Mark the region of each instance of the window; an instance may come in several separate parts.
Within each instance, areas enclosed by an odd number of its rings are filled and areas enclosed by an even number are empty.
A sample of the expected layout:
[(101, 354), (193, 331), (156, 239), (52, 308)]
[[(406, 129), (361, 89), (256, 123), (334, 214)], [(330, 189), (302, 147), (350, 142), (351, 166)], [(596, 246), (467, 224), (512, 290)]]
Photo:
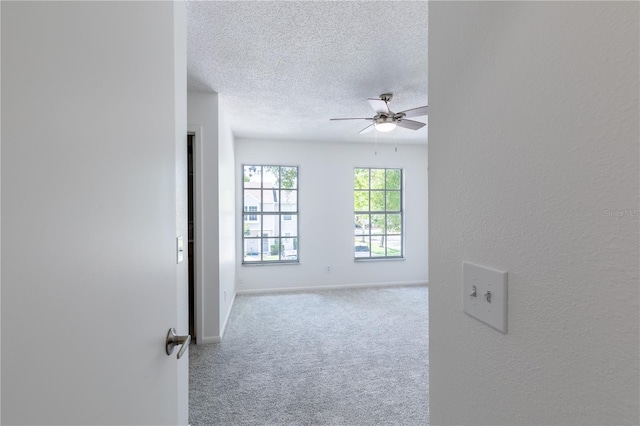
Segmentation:
[(354, 173), (354, 256), (356, 260), (391, 258), (403, 258), (402, 170), (391, 168), (355, 168)]
[(243, 165), (243, 239), (243, 264), (274, 263), (298, 263), (298, 168), (293, 166), (265, 165)]

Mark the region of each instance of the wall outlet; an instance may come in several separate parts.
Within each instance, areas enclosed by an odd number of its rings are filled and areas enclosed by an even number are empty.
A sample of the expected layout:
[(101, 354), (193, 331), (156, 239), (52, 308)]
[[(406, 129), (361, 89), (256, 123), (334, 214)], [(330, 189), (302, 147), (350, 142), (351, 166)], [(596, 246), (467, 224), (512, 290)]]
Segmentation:
[(501, 271), (486, 267), (465, 262), (463, 262), (463, 311), (467, 314), (496, 329), (505, 334), (507, 333), (507, 272)]
[(331, 266), (326, 266), (326, 272), (329, 273), (331, 272)]

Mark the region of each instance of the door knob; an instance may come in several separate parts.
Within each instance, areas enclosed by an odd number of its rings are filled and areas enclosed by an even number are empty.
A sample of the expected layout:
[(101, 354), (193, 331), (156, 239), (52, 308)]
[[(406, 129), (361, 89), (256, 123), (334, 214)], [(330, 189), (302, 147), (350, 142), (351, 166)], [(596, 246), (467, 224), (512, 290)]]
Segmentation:
[(191, 340), (191, 335), (180, 336), (176, 334), (175, 328), (171, 328), (167, 334), (166, 345), (166, 351), (167, 355), (172, 355), (173, 351), (176, 346), (181, 345), (177, 355), (177, 359), (180, 359), (190, 344)]

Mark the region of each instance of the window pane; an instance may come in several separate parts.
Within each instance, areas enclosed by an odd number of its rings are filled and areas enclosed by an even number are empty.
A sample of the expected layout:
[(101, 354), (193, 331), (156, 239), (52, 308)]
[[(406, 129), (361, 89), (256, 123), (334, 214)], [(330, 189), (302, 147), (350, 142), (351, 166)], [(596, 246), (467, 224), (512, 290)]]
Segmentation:
[(261, 232), (261, 215), (254, 215), (248, 214), (244, 215), (243, 228), (243, 235), (246, 237), (259, 237)]
[(370, 210), (373, 211), (385, 211), (385, 192), (383, 191), (371, 191), (371, 206)]
[(263, 211), (268, 212), (275, 212), (279, 211), (279, 195), (277, 189), (264, 189), (262, 192), (262, 205)]
[(281, 188), (292, 189), (297, 188), (297, 167), (282, 167), (280, 171), (280, 178), (281, 176), (280, 186)]
[(281, 218), (282, 218), (281, 222), (280, 235), (283, 236), (297, 236), (298, 232), (298, 215), (282, 215)]
[[(261, 197), (260, 190), (246, 189), (245, 188), (243, 197), (244, 201), (243, 200), (244, 205), (243, 210), (246, 211), (260, 211)], [(255, 210), (249, 210), (250, 207), (255, 207)]]
[(283, 255), (283, 260), (298, 260), (297, 238), (291, 237), (282, 238), (281, 242), (284, 250)]
[(372, 214), (371, 217), (371, 234), (382, 234), (386, 233), (385, 216), (384, 214)]
[(267, 238), (265, 240), (267, 247), (267, 251), (263, 256), (263, 260), (266, 261), (280, 260), (280, 252), (283, 251), (283, 247), (281, 247), (280, 240), (279, 238)]
[(263, 171), (262, 188), (271, 188), (278, 187), (279, 171), (279, 166), (263, 166)]
[(245, 165), (243, 175), (244, 187), (259, 187), (261, 179), (261, 167), (253, 165)]
[(369, 211), (369, 191), (354, 191), (354, 211)]
[(354, 176), (354, 189), (369, 189), (369, 169), (355, 169)]
[(386, 189), (390, 190), (399, 190), (401, 187), (401, 174), (400, 169), (387, 169), (386, 172)]
[(354, 257), (359, 258), (366, 258), (370, 257), (370, 245), (368, 237), (356, 237), (354, 244)]
[(281, 190), (280, 193), (281, 198), (280, 201), (280, 205), (281, 211), (286, 211), (297, 212), (297, 190)]
[(280, 236), (280, 215), (263, 215), (263, 235), (267, 233), (267, 236), (276, 237)]
[(370, 245), (371, 252), (371, 257), (382, 257), (386, 256), (386, 252), (384, 243), (385, 241), (385, 236), (371, 236), (371, 247)]
[(244, 239), (244, 256), (243, 260), (246, 262), (257, 261), (261, 261), (261, 255), (260, 251), (261, 239), (258, 238), (254, 239)]
[(384, 189), (385, 187), (385, 169), (371, 169), (371, 189)]
[(386, 243), (387, 249), (387, 256), (402, 256), (402, 236), (387, 236), (386, 239), (387, 239)]
[(402, 231), (402, 226), (401, 215), (399, 214), (388, 214), (387, 217), (387, 233), (392, 234), (400, 234)]
[(369, 219), (369, 215), (355, 215), (354, 218), (354, 223), (355, 235), (364, 235), (368, 234)]
[(387, 191), (386, 194), (387, 199), (386, 202), (386, 211), (400, 211), (400, 191)]

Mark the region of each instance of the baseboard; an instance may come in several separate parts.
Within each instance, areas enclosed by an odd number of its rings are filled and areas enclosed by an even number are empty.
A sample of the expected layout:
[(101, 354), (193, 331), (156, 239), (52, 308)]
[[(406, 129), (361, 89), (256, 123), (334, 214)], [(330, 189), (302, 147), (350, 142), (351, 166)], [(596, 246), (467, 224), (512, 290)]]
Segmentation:
[(208, 337), (202, 337), (201, 341), (198, 341), (197, 344), (203, 344), (220, 343), (221, 339), (220, 336), (210, 336)]
[(227, 312), (220, 332), (220, 336), (212, 336), (204, 337), (196, 343), (200, 344), (204, 344), (219, 343), (222, 341), (232, 310), (234, 304), (235, 302), (236, 294), (234, 291), (232, 298), (229, 308)]
[(405, 282), (390, 282), (372, 283), (348, 284), (332, 285), (316, 286), (294, 287), (269, 288), (265, 289), (251, 289), (237, 290), (236, 294), (240, 295), (249, 294), (275, 293), (280, 292), (299, 292), (325, 290), (348, 289), (361, 288), (384, 287), (418, 286), (427, 286), (429, 281), (407, 281)]
[(232, 293), (232, 299), (230, 304), (220, 331), (220, 339), (221, 341), (223, 337), (226, 330), (227, 325), (234, 305), (237, 292)]

